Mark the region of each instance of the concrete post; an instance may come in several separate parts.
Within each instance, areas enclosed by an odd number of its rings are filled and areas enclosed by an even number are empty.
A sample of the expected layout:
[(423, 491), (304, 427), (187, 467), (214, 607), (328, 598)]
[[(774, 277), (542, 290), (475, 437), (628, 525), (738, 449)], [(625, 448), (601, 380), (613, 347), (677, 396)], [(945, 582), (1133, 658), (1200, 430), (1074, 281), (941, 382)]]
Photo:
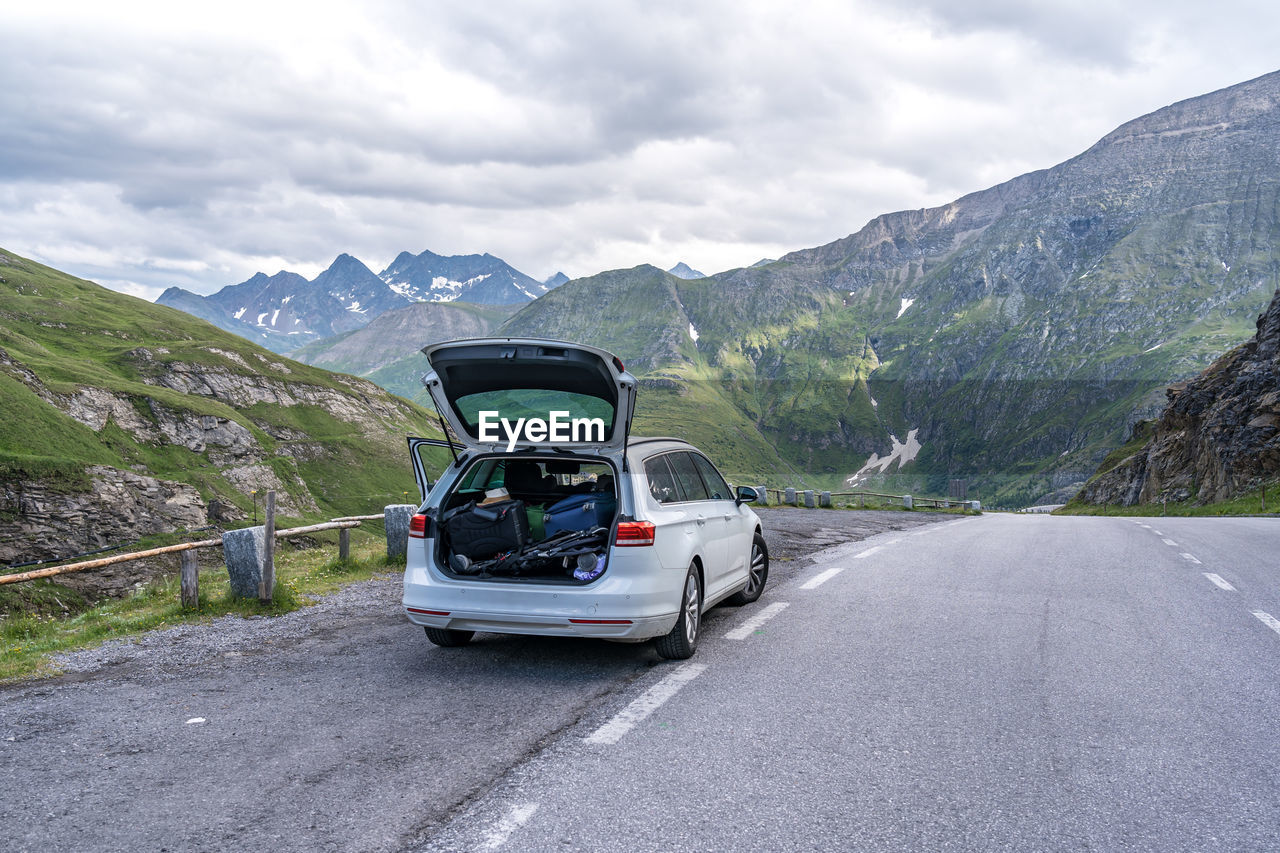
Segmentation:
[(792, 506), (797, 506), (797, 496), (796, 489), (792, 487), (787, 487), (785, 490), (785, 496), (784, 500), (785, 504)]
[(758, 503), (760, 506), (768, 506), (768, 491), (766, 486), (761, 485), (756, 487), (760, 497)]
[(418, 507), (412, 504), (402, 504), (384, 506), (384, 522), (386, 537), (387, 558), (403, 557), (406, 553), (410, 519)]
[(263, 558), (265, 549), (265, 534), (262, 526), (227, 531), (222, 537), (224, 556), (228, 571), (233, 596), (243, 598), (257, 598), (262, 575)]
[(815, 494), (814, 490), (805, 490), (803, 494), (804, 498), (804, 504), (806, 508), (815, 508), (816, 505), (815, 500)]
[(914, 507), (913, 499), (911, 495), (903, 495), (903, 505), (905, 509), (913, 509)]
[(819, 506), (829, 508), (832, 506), (832, 497), (830, 491), (822, 491), (819, 496)]

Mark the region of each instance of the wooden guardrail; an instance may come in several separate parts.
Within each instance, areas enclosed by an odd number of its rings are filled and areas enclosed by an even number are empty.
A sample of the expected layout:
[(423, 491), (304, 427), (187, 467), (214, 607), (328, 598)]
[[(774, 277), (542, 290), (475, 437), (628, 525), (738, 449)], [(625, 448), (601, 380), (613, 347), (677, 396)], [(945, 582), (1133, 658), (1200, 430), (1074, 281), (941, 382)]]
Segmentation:
[[(198, 566), (195, 552), (200, 549), (223, 546), (223, 537), (177, 544), (12, 574), (0, 575), (0, 585), (19, 583), (174, 553), (180, 554), (180, 593), (183, 606), (194, 607), (198, 602)], [(274, 492), (267, 492), (268, 514), (264, 525), (265, 545), (262, 564), (262, 579), (259, 592), (260, 599), (270, 601), (274, 577), (273, 543), (277, 539), (284, 539), (334, 529), (339, 530), (339, 558), (345, 560), (350, 558), (350, 529), (360, 526), (363, 521), (381, 520), (386, 517), (386, 513), (342, 517), (321, 523), (285, 529), (274, 529)]]

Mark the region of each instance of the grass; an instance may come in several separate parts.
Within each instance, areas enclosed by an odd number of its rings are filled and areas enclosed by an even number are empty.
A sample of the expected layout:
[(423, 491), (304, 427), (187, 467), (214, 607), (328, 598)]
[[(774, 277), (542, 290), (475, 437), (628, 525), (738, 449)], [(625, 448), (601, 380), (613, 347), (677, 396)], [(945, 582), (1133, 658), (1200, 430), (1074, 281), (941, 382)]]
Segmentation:
[(0, 664), (0, 682), (57, 674), (50, 657), (60, 653), (93, 647), (109, 640), (126, 639), (149, 631), (190, 623), (203, 623), (224, 615), (275, 616), (308, 606), (312, 597), (329, 593), (345, 585), (398, 569), (404, 563), (386, 558), (384, 537), (369, 532), (352, 531), (352, 558), (344, 562), (336, 559), (337, 532), (330, 531), (311, 537), (322, 542), (321, 547), (295, 551), (281, 542), (276, 553), (276, 585), (272, 603), (232, 597), (225, 567), (201, 567), (199, 607), (190, 611), (181, 607), (177, 569), (170, 577), (149, 584), (127, 597), (90, 604), (80, 594), (46, 581), (0, 587)]

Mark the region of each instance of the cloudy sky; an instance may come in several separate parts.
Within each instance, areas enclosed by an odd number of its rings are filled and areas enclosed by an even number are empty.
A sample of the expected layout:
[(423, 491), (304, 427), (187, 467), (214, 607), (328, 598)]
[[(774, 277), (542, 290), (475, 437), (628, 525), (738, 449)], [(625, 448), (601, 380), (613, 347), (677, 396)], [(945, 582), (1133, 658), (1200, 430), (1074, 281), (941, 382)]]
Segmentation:
[(260, 272), (290, 269), (312, 278), (344, 251), (380, 272), (400, 250), (460, 254), (490, 252), (540, 280), (561, 269), (572, 277), (648, 262), (666, 268), (682, 260), (709, 274), (841, 238), (882, 212), (935, 205), (1076, 155), (1122, 122), (1171, 103), (1277, 70), (1280, 4), (1173, 0), (842, 0), (579, 2), (564, 0), (307, 3), (225, 0), (215, 4), (0, 0), (0, 247), (151, 300), (171, 284), (206, 294)]

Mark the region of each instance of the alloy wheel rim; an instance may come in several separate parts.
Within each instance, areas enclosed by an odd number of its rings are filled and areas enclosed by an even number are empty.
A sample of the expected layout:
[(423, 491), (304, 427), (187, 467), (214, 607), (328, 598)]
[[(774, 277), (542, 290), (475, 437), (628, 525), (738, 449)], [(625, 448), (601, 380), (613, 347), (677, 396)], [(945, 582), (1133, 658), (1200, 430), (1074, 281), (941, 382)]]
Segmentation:
[(698, 583), (695, 575), (690, 574), (686, 584), (685, 605), (685, 627), (687, 640), (691, 645), (697, 637), (699, 616), (699, 608)]
[(764, 554), (757, 544), (753, 544), (751, 554), (751, 564), (749, 574), (749, 581), (747, 589), (747, 594), (752, 594), (762, 585), (764, 577), (765, 565)]

